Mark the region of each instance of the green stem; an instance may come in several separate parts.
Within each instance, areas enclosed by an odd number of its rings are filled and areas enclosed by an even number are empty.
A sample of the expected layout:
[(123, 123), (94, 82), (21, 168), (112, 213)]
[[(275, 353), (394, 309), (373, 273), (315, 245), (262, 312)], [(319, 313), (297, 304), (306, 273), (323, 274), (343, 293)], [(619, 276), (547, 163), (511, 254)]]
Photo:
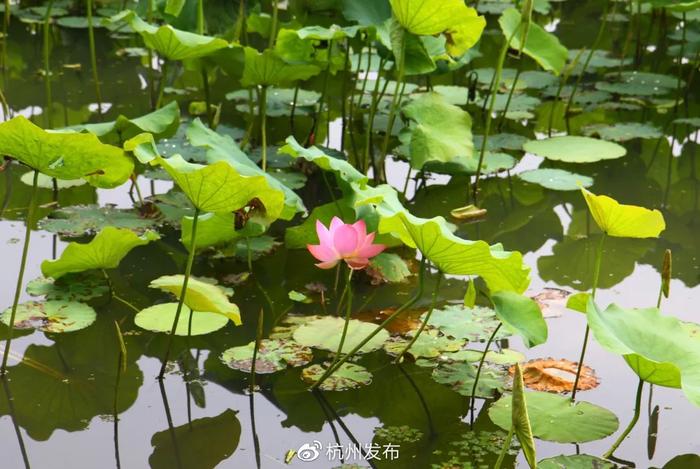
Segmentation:
[(500, 119), (497, 127), (499, 131), (502, 127), (506, 118), (507, 112), (511, 103), (514, 92), (522, 70), (522, 56), (518, 61), (515, 77), (511, 86), (505, 106), (500, 118)]
[[(398, 63), (397, 79), (389, 115), (382, 152), (382, 159), (384, 159), (388, 153), (389, 144), (391, 139), (394, 122), (396, 117), (397, 111), (399, 109), (402, 95), (402, 85), (404, 80), (405, 72), (406, 39), (407, 31), (402, 31), (401, 43), (399, 52)], [(375, 174), (374, 177), (376, 182), (379, 175)]]
[(295, 117), (298, 98), (299, 90), (301, 85), (297, 82), (295, 86), (292, 104), (290, 112), (290, 133), (293, 137), (295, 134)]
[(256, 380), (256, 366), (257, 358), (263, 334), (264, 311), (261, 307), (258, 317), (258, 322), (256, 332), (256, 336), (251, 365), (250, 376), (249, 391), (251, 394), (255, 392)]
[(239, 8), (234, 30), (233, 42), (238, 43), (240, 41), (245, 23), (246, 17), (246, 11), (245, 0), (239, 0)]
[(211, 99), (209, 82), (207, 70), (206, 65), (202, 64), (201, 74), (202, 76), (203, 89), (205, 97), (206, 109), (209, 128), (213, 128), (214, 124), (213, 120)]
[(205, 34), (204, 33), (204, 11), (203, 0), (198, 0), (197, 3), (197, 18), (196, 16), (197, 24), (197, 33), (201, 35)]
[(36, 208), (36, 203), (38, 188), (38, 179), (39, 173), (37, 169), (34, 172), (31, 196), (27, 216), (24, 242), (19, 272), (17, 280), (14, 298), (9, 321), (8, 335), (3, 355), (2, 365), (0, 371), (0, 375), (5, 375), (14, 330), (14, 326), (17, 308), (22, 291), (23, 281), (28, 253), (31, 234), (31, 226), (34, 216)]
[(266, 119), (267, 86), (262, 86), (258, 94), (258, 98), (259, 102), (258, 107), (258, 112), (260, 113), (261, 125), (261, 140), (262, 166), (262, 170), (266, 172), (267, 162), (267, 142)]
[(473, 427), (474, 421), (475, 406), (476, 392), (481, 371), (487, 354), (491, 345), (495, 339), (496, 335), (500, 329), (502, 325), (500, 322), (489, 338), (485, 346), (485, 348), (479, 363), (472, 388), (470, 400), (470, 427)]
[(43, 27), (43, 61), (45, 84), (46, 112), (46, 124), (47, 128), (53, 128), (52, 111), (52, 92), (51, 83), (50, 60), (50, 31), (51, 13), (53, 5), (53, 0), (49, 0), (46, 11)]
[(344, 297), (347, 293), (347, 300), (345, 321), (343, 329), (334, 361), (334, 363), (337, 363), (341, 356), (346, 337), (350, 319), (352, 312), (352, 287), (351, 283), (354, 270), (352, 268), (348, 268), (349, 271), (343, 295)]
[(278, 0), (272, 0), (272, 4), (273, 8), (270, 30), (268, 48), (272, 48), (274, 45), (276, 40), (278, 23)]
[(602, 457), (603, 459), (607, 459), (611, 457), (620, 445), (626, 438), (635, 426), (638, 421), (640, 414), (642, 392), (643, 390), (644, 381), (640, 378), (638, 384), (636, 395), (634, 413), (632, 420), (606, 453)]
[(134, 305), (115, 293), (112, 293), (112, 298), (120, 302), (128, 307), (138, 314), (140, 310), (134, 306)]
[[(368, 174), (371, 159), (373, 162), (372, 153), (372, 138), (374, 123), (379, 101), (380, 93), (379, 88), (381, 71), (384, 67), (385, 61), (383, 57), (380, 61), (377, 77), (372, 94), (372, 99), (369, 111), (367, 128), (365, 132), (365, 143), (364, 160), (362, 168), (363, 173)], [(388, 85), (388, 80), (385, 80), (384, 90), (385, 90)], [(381, 95), (383, 95), (385, 91), (381, 91)]]
[(252, 272), (252, 250), (251, 248), (250, 237), (248, 236), (245, 237), (246, 244), (247, 264), (249, 272), (253, 273)]
[(388, 317), (371, 333), (366, 337), (352, 350), (328, 368), (320, 378), (309, 388), (312, 390), (316, 389), (341, 366), (353, 356), (376, 335), (383, 330), (397, 318), (402, 313), (420, 299), (423, 293), (424, 283), (424, 276), (425, 258), (422, 258), (420, 264), (418, 273), (419, 277), (418, 282), (418, 287), (413, 296)]
[[(596, 295), (600, 273), (604, 241), (607, 234), (603, 233), (597, 248), (596, 255), (592, 292), (591, 298), (594, 300)], [(578, 363), (577, 370), (572, 390), (571, 402), (573, 402), (576, 396), (578, 384), (585, 357), (590, 331), (588, 324), (586, 327), (582, 349)]]
[(345, 45), (345, 56), (342, 85), (341, 94), (341, 140), (340, 151), (344, 153), (345, 145), (345, 140), (348, 112), (347, 102), (349, 66), (350, 64), (349, 60), (350, 56), (350, 45), (349, 38), (346, 38)]
[(191, 238), (187, 262), (184, 277), (182, 288), (180, 292), (178, 304), (175, 316), (168, 340), (166, 351), (163, 358), (161, 369), (158, 376), (158, 380), (163, 380), (172, 345), (174, 336), (178, 325), (181, 312), (184, 304), (189, 280), (195, 255), (196, 247), (196, 243), (197, 225), (200, 212), (199, 208), (195, 208), (192, 225), (192, 229)]
[(161, 77), (159, 82), (159, 86), (157, 96), (156, 105), (156, 109), (159, 109), (161, 107), (164, 93), (164, 89), (166, 85), (167, 79), (169, 61), (166, 59), (164, 59), (161, 69)]
[(514, 433), (514, 426), (512, 425), (503, 444), (503, 446), (496, 462), (493, 469), (500, 469), (504, 459), (510, 448), (512, 441)]
[(403, 357), (408, 351), (415, 343), (426, 327), (430, 320), (430, 318), (436, 306), (439, 289), (442, 277), (442, 272), (439, 270), (432, 296), (430, 309), (428, 311), (424, 320), (416, 333), (411, 340), (406, 346), (396, 357), (394, 361), (397, 365), (402, 361)]
[(97, 104), (98, 114), (101, 119), (102, 116), (102, 98), (97, 65), (94, 32), (94, 28), (92, 23), (93, 17), (92, 8), (93, 10), (93, 0), (87, 0), (87, 9), (88, 29), (89, 47), (91, 59), (92, 76), (94, 82)]

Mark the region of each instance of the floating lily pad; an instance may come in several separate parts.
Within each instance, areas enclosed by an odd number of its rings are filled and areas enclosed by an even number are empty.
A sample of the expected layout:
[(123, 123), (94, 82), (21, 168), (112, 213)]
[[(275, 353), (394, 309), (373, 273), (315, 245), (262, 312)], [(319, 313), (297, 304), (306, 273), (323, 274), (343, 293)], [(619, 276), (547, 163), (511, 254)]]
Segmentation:
[[(461, 349), (465, 345), (465, 340), (453, 339), (438, 334), (434, 329), (433, 331), (424, 331), (406, 353), (416, 358), (434, 358), (439, 356), (445, 352), (455, 352)], [(389, 355), (396, 356), (403, 351), (412, 339), (411, 338), (393, 337), (384, 344), (384, 349)]]
[[(150, 331), (168, 333), (170, 332), (174, 321), (178, 303), (172, 302), (155, 305), (142, 310), (135, 316), (134, 321), (137, 326)], [(225, 327), (229, 320), (223, 315), (210, 312), (196, 311), (192, 311), (192, 318), (191, 335), (201, 335), (210, 333)], [(175, 334), (179, 336), (188, 336), (190, 309), (183, 306), (178, 322)]]
[[(664, 95), (675, 89), (678, 85), (678, 78), (674, 76), (651, 73), (632, 71), (627, 71), (620, 74), (610, 74), (609, 77), (617, 80), (613, 83), (607, 82), (599, 82), (595, 84), (597, 89), (623, 95), (640, 96), (647, 97), (657, 95)], [(685, 82), (681, 80), (681, 86), (685, 86)]]
[(622, 142), (638, 138), (645, 139), (653, 139), (660, 138), (663, 134), (659, 128), (651, 124), (635, 123), (616, 123), (612, 125), (600, 124), (584, 127), (582, 132), (587, 136), (597, 135), (604, 140)]
[(83, 301), (101, 297), (109, 291), (109, 287), (105, 283), (105, 279), (99, 276), (94, 275), (74, 274), (67, 274), (58, 283), (54, 279), (41, 277), (31, 280), (27, 285), (26, 289), (27, 293), (33, 296), (43, 296), (48, 300)]
[[(310, 347), (336, 352), (338, 348), (345, 321), (338, 317), (323, 317), (304, 324), (294, 331), (293, 338), (300, 344)], [(377, 325), (352, 319), (349, 322), (342, 352), (347, 353), (354, 349), (361, 341), (375, 330)], [(382, 330), (358, 351), (362, 353), (367, 353), (379, 349), (389, 337), (387, 330)]]
[[(435, 381), (439, 383), (448, 385), (455, 391), (464, 396), (472, 396), (472, 391), (477, 370), (476, 364), (460, 362), (456, 363), (452, 363), (442, 364), (433, 370), (432, 376)], [(503, 390), (507, 379), (507, 373), (484, 364), (480, 373), (475, 395), (478, 397), (487, 398), (493, 397), (496, 393)]]
[(135, 232), (140, 233), (153, 228), (157, 225), (157, 220), (142, 218), (137, 210), (129, 209), (120, 209), (113, 205), (108, 205), (101, 207), (93, 205), (66, 207), (53, 211), (49, 217), (39, 221), (39, 228), (62, 236), (75, 237), (97, 232), (108, 226), (129, 229)]
[[(615, 414), (606, 409), (590, 403), (581, 401), (572, 403), (568, 397), (544, 392), (532, 391), (525, 393), (528, 413), (530, 418), (532, 432), (535, 437), (548, 441), (563, 443), (581, 443), (598, 440), (607, 437), (617, 430), (619, 423)], [(511, 429), (512, 396), (506, 394), (489, 408), (488, 415), (494, 423), (505, 430)]]
[(568, 456), (562, 455), (542, 460), (538, 463), (537, 467), (541, 469), (560, 469), (564, 468), (569, 469), (613, 469), (617, 467), (616, 465), (606, 460), (592, 456), (583, 454), (573, 455)]
[[(372, 374), (365, 368), (359, 365), (351, 363), (344, 363), (330, 376), (319, 386), (319, 389), (326, 391), (341, 391), (358, 388), (370, 384), (372, 380)], [(325, 373), (326, 369), (318, 363), (302, 370), (301, 378), (308, 383), (315, 383)]]
[[(461, 306), (448, 306), (443, 309), (433, 311), (428, 325), (437, 328), (445, 335), (459, 339), (466, 339), (473, 341), (487, 340), (500, 323), (494, 311), (490, 309), (481, 307), (468, 308)], [(510, 333), (501, 328), (496, 335), (496, 340), (508, 337)]]
[[(73, 301), (52, 300), (47, 302), (31, 301), (18, 305), (15, 316), (14, 327), (18, 329), (35, 329), (50, 333), (73, 332), (90, 326), (96, 319), (96, 313), (94, 309), (86, 304)], [(11, 308), (7, 308), (0, 316), (0, 320), (8, 326), (10, 322)]]
[[(511, 365), (525, 361), (525, 356), (521, 353), (515, 350), (509, 349), (503, 349), (499, 351), (491, 350), (487, 352), (483, 361), (497, 365)], [(440, 357), (441, 360), (452, 361), (456, 361), (479, 362), (483, 355), (483, 351), (473, 350), (464, 350), (453, 353), (445, 354)]]
[(594, 184), (593, 178), (586, 176), (570, 172), (565, 170), (552, 168), (540, 168), (519, 173), (518, 177), (527, 182), (540, 185), (548, 189), (562, 191), (571, 191), (580, 189), (580, 187), (589, 187)]
[[(278, 339), (263, 339), (260, 343), (255, 363), (255, 373), (260, 374), (273, 373), (285, 369), (288, 365), (294, 367), (306, 365), (313, 359), (313, 353), (311, 349), (290, 340)], [(221, 356), (222, 362), (231, 368), (246, 372), (251, 372), (255, 343), (255, 340), (246, 345), (227, 349)]]
[(626, 149), (618, 144), (588, 137), (572, 136), (560, 136), (537, 140), (532, 140), (525, 143), (523, 147), (525, 151), (552, 160), (570, 163), (590, 163), (600, 161), (620, 158), (626, 154)]

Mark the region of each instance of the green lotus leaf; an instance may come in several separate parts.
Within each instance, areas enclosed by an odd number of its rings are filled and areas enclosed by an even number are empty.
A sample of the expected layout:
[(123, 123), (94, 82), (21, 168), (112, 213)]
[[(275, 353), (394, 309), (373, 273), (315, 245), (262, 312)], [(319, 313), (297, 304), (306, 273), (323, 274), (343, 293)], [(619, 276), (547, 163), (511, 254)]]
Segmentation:
[(220, 38), (201, 35), (176, 29), (168, 24), (160, 26), (152, 25), (144, 21), (132, 11), (126, 10), (110, 20), (114, 21), (124, 20), (141, 36), (146, 46), (157, 51), (161, 55), (170, 60), (177, 61), (200, 58), (210, 55), (219, 50), (229, 47), (229, 42)]
[[(473, 386), (477, 371), (477, 365), (472, 363), (458, 362), (442, 364), (433, 370), (432, 375), (433, 379), (439, 383), (448, 385), (455, 391), (461, 395), (471, 397)], [(508, 377), (507, 373), (499, 369), (484, 365), (480, 373), (475, 393), (476, 397), (487, 398), (491, 398), (504, 389), (505, 383)]]
[[(204, 335), (218, 330), (226, 326), (229, 320), (226, 316), (212, 312), (193, 310), (185, 307), (181, 312), (175, 332), (179, 336), (187, 336), (190, 323), (190, 313), (192, 314), (191, 327), (191, 335)], [(135, 324), (143, 329), (155, 332), (168, 333), (171, 331), (177, 309), (178, 303), (173, 302), (155, 305), (144, 309), (137, 313), (134, 319)]]
[(360, 28), (357, 26), (342, 27), (334, 24), (329, 27), (325, 27), (317, 25), (309, 26), (299, 29), (296, 32), (300, 38), (306, 40), (306, 39), (324, 41), (338, 40), (346, 38), (354, 38), (357, 34)]
[(112, 188), (120, 185), (130, 177), (134, 168), (134, 162), (119, 148), (101, 143), (96, 136), (91, 134), (46, 132), (21, 115), (0, 124), (0, 154), (7, 155), (48, 176), (67, 180), (84, 179), (94, 186), (104, 188)]
[(616, 123), (611, 125), (599, 124), (583, 127), (583, 133), (588, 136), (597, 135), (604, 140), (622, 142), (638, 138), (647, 139), (655, 139), (660, 138), (663, 134), (659, 128), (651, 124), (637, 123)]
[(501, 320), (506, 327), (519, 335), (523, 338), (525, 345), (529, 348), (546, 342), (548, 333), (547, 325), (542, 315), (539, 305), (532, 299), (528, 297), (508, 291), (497, 292), (492, 294), (491, 298), (494, 304), (496, 316)]
[(152, 133), (154, 140), (174, 136), (180, 124), (180, 111), (176, 100), (172, 102), (152, 112), (136, 118), (130, 119), (123, 115), (119, 115), (115, 121), (93, 124), (84, 124), (70, 127), (67, 129), (83, 132), (89, 132), (99, 137), (101, 141), (119, 145), (123, 142), (143, 132)]
[(226, 161), (220, 161), (207, 165), (194, 164), (185, 161), (179, 154), (167, 159), (156, 157), (155, 161), (163, 167), (188, 197), (194, 206), (205, 212), (234, 212), (245, 206), (254, 199), (258, 199), (264, 206), (266, 216), (274, 220), (280, 216), (284, 208), (284, 193), (271, 186), (266, 176), (244, 176)]
[[(266, 231), (269, 225), (268, 220), (255, 217), (248, 219), (244, 227), (239, 230), (235, 230), (235, 215), (231, 213), (206, 213), (198, 218), (197, 235), (195, 242), (195, 249), (200, 249), (211, 246), (219, 246), (241, 238), (245, 238), (258, 237)], [(181, 219), (181, 241), (188, 249), (191, 244), (193, 217), (186, 216)]]
[[(647, 98), (659, 95), (665, 95), (676, 89), (678, 85), (678, 77), (671, 75), (665, 75), (654, 73), (631, 71), (626, 71), (619, 73), (612, 73), (607, 76), (615, 81), (613, 82), (596, 82), (596, 89), (622, 95), (639, 96)], [(681, 80), (680, 85), (685, 87), (685, 82)]]
[(391, 8), (388, 2), (372, 0), (342, 0), (342, 12), (344, 17), (350, 21), (354, 21), (363, 26), (376, 26), (382, 24), (391, 17)]
[[(255, 362), (255, 374), (268, 374), (283, 370), (288, 366), (295, 367), (307, 365), (313, 358), (313, 351), (308, 347), (299, 344), (291, 340), (277, 339), (263, 339), (260, 343)], [(223, 363), (231, 368), (245, 372), (251, 372), (255, 344), (255, 340), (246, 345), (229, 348), (223, 352), (220, 358)]]
[(596, 195), (582, 188), (582, 192), (592, 216), (601, 230), (610, 236), (617, 237), (640, 238), (658, 238), (660, 234), (666, 227), (663, 216), (660, 211), (632, 205), (624, 205), (605, 195)]
[(477, 43), (486, 24), (485, 18), (478, 15), (475, 9), (466, 6), (461, 0), (444, 0), (438, 3), (428, 0), (390, 0), (391, 7), (397, 21), (410, 33), (423, 36), (432, 36), (440, 34), (444, 34), (447, 39), (446, 48), (448, 53), (454, 57), (460, 56)]
[(69, 244), (58, 259), (42, 261), (41, 267), (43, 275), (57, 279), (69, 273), (75, 273), (93, 269), (111, 269), (116, 268), (124, 257), (135, 247), (145, 245), (161, 237), (153, 231), (146, 232), (143, 236), (139, 236), (130, 230), (121, 228), (106, 227), (95, 236), (89, 243), (83, 244), (73, 242)]
[[(326, 379), (319, 385), (319, 389), (326, 391), (342, 391), (357, 388), (371, 384), (372, 379), (372, 375), (365, 367), (352, 363), (344, 363)], [(316, 364), (302, 370), (301, 376), (303, 380), (310, 384), (314, 383), (323, 376), (326, 370), (322, 365)]]
[[(548, 441), (563, 443), (582, 443), (605, 438), (617, 430), (619, 423), (615, 414), (606, 409), (584, 401), (578, 401), (572, 404), (569, 397), (551, 393), (530, 391), (525, 393), (532, 432), (535, 437)], [(488, 415), (494, 423), (505, 430), (510, 430), (512, 423), (512, 395), (505, 395), (488, 409)]]
[(519, 178), (527, 182), (540, 185), (550, 190), (569, 191), (577, 190), (583, 187), (589, 187), (594, 183), (593, 178), (564, 170), (555, 168), (537, 168), (539, 169), (529, 170), (518, 174)]
[(155, 228), (158, 220), (142, 218), (136, 209), (119, 209), (112, 205), (101, 207), (94, 205), (77, 206), (65, 207), (52, 211), (50, 217), (39, 221), (39, 227), (43, 230), (69, 237), (76, 237), (98, 232), (107, 227), (128, 229), (137, 233), (142, 233), (147, 230)]
[(261, 53), (255, 49), (250, 47), (244, 47), (245, 59), (245, 63), (241, 80), (241, 84), (246, 87), (257, 86), (282, 86), (300, 80), (305, 80), (319, 73), (322, 69), (318, 66), (313, 64), (291, 64), (286, 62), (273, 50), (267, 49)]
[[(407, 33), (405, 29), (395, 20), (391, 19), (384, 23), (378, 30), (378, 35), (381, 42), (393, 52), (397, 63), (397, 67), (401, 67), (401, 59), (403, 59), (403, 68), (405, 76), (426, 74), (433, 72), (436, 68), (435, 57), (431, 56), (431, 53), (440, 54), (444, 55), (444, 45), (428, 52), (426, 43), (430, 40), (436, 40), (432, 37), (418, 36)], [(403, 56), (400, 52), (403, 46)]]
[[(240, 312), (238, 306), (230, 302), (225, 291), (220, 287), (214, 284), (203, 281), (193, 277), (189, 277), (184, 303), (191, 309), (195, 311), (215, 313), (227, 317), (237, 325), (241, 324)], [(182, 291), (184, 275), (170, 275), (159, 277), (151, 282), (150, 287), (159, 289), (173, 294), (179, 299)]]
[[(333, 352), (337, 352), (345, 322), (344, 320), (338, 317), (323, 317), (304, 324), (295, 330), (293, 334), (294, 340), (302, 345)], [(375, 330), (376, 325), (357, 320), (351, 319), (348, 325), (346, 336), (343, 345), (342, 353), (348, 353), (366, 337)], [(367, 353), (379, 349), (389, 337), (387, 330), (382, 330), (360, 349), (358, 353)]]
[[(322, 96), (317, 91), (300, 89), (272, 87), (268, 89), (266, 99), (266, 115), (271, 117), (290, 116), (293, 110), (296, 115), (309, 115)], [(241, 103), (236, 106), (237, 110), (243, 112), (250, 112), (250, 104), (249, 100), (250, 96), (248, 88), (231, 92), (226, 94), (226, 99)], [(257, 104), (257, 99), (253, 93), (253, 110), (256, 115), (260, 114)], [(296, 92), (296, 105), (293, 105)]]
[(51, 278), (40, 277), (32, 280), (26, 286), (26, 292), (32, 296), (43, 296), (48, 300), (54, 300), (75, 301), (82, 302), (101, 297), (110, 291), (109, 287), (101, 275), (87, 274), (68, 274), (58, 282)]
[(314, 146), (307, 148), (302, 147), (292, 135), (286, 139), (286, 144), (278, 150), (281, 153), (287, 154), (294, 158), (302, 158), (307, 161), (312, 162), (319, 166), (321, 169), (335, 173), (339, 181), (343, 181), (349, 183), (357, 183), (363, 188), (366, 184), (369, 178), (360, 172), (351, 164), (348, 161), (328, 155), (318, 148)]
[[(515, 365), (513, 364), (524, 362), (526, 358), (522, 353), (511, 349), (502, 349), (498, 351), (491, 350), (486, 353), (485, 362), (497, 365)], [(483, 351), (473, 350), (470, 349), (442, 355), (441, 359), (449, 361), (456, 361), (479, 362), (483, 355)]]
[(678, 381), (673, 372), (674, 366), (680, 374), (680, 386), (687, 398), (696, 406), (700, 406), (700, 339), (697, 334), (697, 325), (683, 322), (672, 316), (663, 316), (657, 308), (633, 309), (625, 309), (613, 304), (601, 312), (593, 302), (589, 301), (587, 311), (588, 323), (597, 341), (610, 352), (623, 355), (641, 378), (649, 378), (656, 384), (666, 384), (676, 387)]
[[(466, 339), (470, 341), (486, 341), (489, 337), (496, 329), (500, 323), (496, 316), (495, 311), (487, 308), (480, 307), (468, 308), (461, 306), (450, 305), (444, 308), (434, 310), (429, 320), (428, 325), (438, 329), (445, 335), (458, 339)], [(508, 337), (511, 333), (501, 328), (494, 339), (499, 340)], [(421, 318), (425, 320), (425, 315)]]
[(603, 160), (616, 159), (622, 157), (626, 154), (626, 149), (618, 144), (588, 137), (572, 136), (560, 136), (558, 137), (552, 137), (541, 140), (533, 140), (526, 142), (523, 146), (525, 151), (551, 160), (560, 161), (568, 163), (591, 163)]
[[(68, 188), (81, 186), (87, 184), (87, 181), (80, 179), (71, 180), (55, 179), (40, 172), (37, 179), (37, 187), (45, 189), (54, 189), (54, 180), (55, 182), (55, 187), (59, 189), (68, 189)], [(28, 171), (21, 176), (20, 181), (29, 186), (33, 185), (34, 176), (32, 171)]]
[(530, 468), (537, 468), (536, 451), (527, 408), (525, 389), (521, 367), (516, 363), (513, 380), (512, 397), (512, 425), (515, 434), (520, 444), (526, 460)]
[(371, 259), (367, 271), (372, 277), (380, 282), (398, 283), (403, 282), (412, 274), (405, 260), (395, 253), (383, 252)]
[[(43, 301), (31, 301), (19, 304), (16, 311), (14, 323), (14, 328), (21, 329), (35, 329), (50, 333), (60, 333), (77, 331), (86, 328), (96, 321), (96, 313), (94, 309), (86, 304), (74, 301), (55, 300)], [(10, 324), (11, 308), (7, 308), (0, 316), (0, 320), (6, 325)]]
[[(205, 160), (210, 164), (215, 164), (221, 161), (227, 162), (232, 167), (241, 175), (247, 177), (264, 177), (267, 184), (271, 190), (282, 192), (284, 199), (284, 207), (279, 215), (281, 219), (289, 220), (298, 212), (306, 212), (305, 207), (300, 197), (290, 188), (283, 183), (271, 173), (267, 173), (246, 156), (230, 136), (218, 133), (205, 126), (199, 119), (195, 119), (187, 130), (187, 138), (193, 147), (206, 149)], [(268, 208), (266, 215), (269, 219), (273, 220), (277, 218)]]
[(155, 433), (150, 442), (154, 450), (148, 460), (149, 467), (156, 469), (165, 469), (177, 467), (196, 468), (203, 469), (216, 467), (233, 455), (239, 443), (241, 434), (241, 424), (234, 410), (226, 409), (219, 415), (212, 417), (203, 417), (191, 420), (182, 425)]
[(553, 72), (557, 75), (561, 73), (566, 63), (568, 55), (567, 49), (561, 44), (556, 36), (546, 31), (536, 23), (530, 22), (528, 26), (528, 30), (524, 46), (521, 43), (521, 33), (517, 30), (521, 28), (522, 20), (520, 12), (512, 7), (503, 12), (499, 20), (499, 24), (506, 38), (512, 38), (509, 45), (514, 49), (520, 50), (533, 59), (544, 69)]
[[(411, 347), (405, 352), (415, 358), (435, 358), (440, 356), (446, 352), (455, 352), (461, 349), (465, 345), (466, 341), (462, 339), (454, 339), (439, 335), (436, 330), (427, 330), (422, 333)], [(384, 349), (389, 355), (398, 356), (406, 347), (412, 339), (411, 338), (393, 337), (384, 344)]]
[(474, 155), (474, 148), (471, 131), (472, 123), (470, 115), (460, 108), (448, 103), (439, 93), (426, 93), (404, 107), (403, 112), (405, 116), (412, 120), (410, 127), (410, 154), (411, 166), (416, 169), (420, 169), (428, 162), (439, 162), (456, 164), (462, 166), (465, 170), (475, 172), (478, 162)]
[(582, 454), (567, 456), (561, 455), (539, 461), (537, 468), (542, 469), (559, 469), (563, 468), (572, 469), (614, 469), (618, 467), (615, 464), (610, 462), (593, 456)]

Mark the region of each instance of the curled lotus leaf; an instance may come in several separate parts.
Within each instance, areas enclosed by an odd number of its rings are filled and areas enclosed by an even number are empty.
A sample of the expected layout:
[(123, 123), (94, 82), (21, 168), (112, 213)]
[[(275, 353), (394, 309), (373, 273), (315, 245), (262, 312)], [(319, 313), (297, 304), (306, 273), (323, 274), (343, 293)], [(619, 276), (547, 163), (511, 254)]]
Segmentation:
[[(263, 339), (260, 343), (255, 362), (255, 374), (268, 374), (283, 370), (288, 366), (295, 367), (307, 365), (313, 358), (313, 352), (311, 348), (299, 344), (291, 340), (279, 339)], [(221, 361), (231, 368), (245, 372), (251, 372), (255, 345), (255, 340), (246, 345), (229, 348), (221, 354)]]
[[(303, 345), (333, 352), (337, 352), (345, 322), (344, 320), (338, 317), (322, 317), (303, 324), (294, 331), (293, 337), (296, 342)], [(342, 353), (348, 353), (356, 347), (361, 341), (375, 330), (376, 325), (351, 318), (348, 324), (346, 336), (343, 345)], [(387, 330), (382, 330), (377, 334), (359, 350), (359, 353), (367, 353), (379, 349), (389, 337)]]
[(610, 236), (617, 237), (640, 238), (657, 238), (666, 227), (664, 217), (659, 210), (653, 210), (633, 205), (624, 205), (605, 195), (597, 195), (587, 190), (582, 188), (582, 192), (591, 214), (601, 230)]
[[(223, 315), (210, 312), (200, 311), (193, 311), (188, 308), (183, 308), (181, 312), (175, 332), (175, 335), (182, 336), (187, 336), (190, 325), (190, 314), (192, 315), (190, 335), (196, 336), (210, 333), (225, 327), (229, 320)], [(170, 333), (175, 317), (178, 303), (172, 302), (155, 305), (144, 309), (137, 313), (134, 319), (135, 324), (143, 329), (155, 332)]]
[[(224, 289), (219, 286), (194, 277), (190, 277), (187, 286), (187, 291), (185, 295), (184, 304), (194, 311), (209, 312), (225, 316), (237, 325), (241, 324), (240, 312), (238, 306), (230, 302)], [(150, 287), (174, 294), (179, 299), (182, 292), (182, 288), (184, 279), (184, 275), (170, 275), (160, 277), (152, 281)]]
[[(319, 385), (319, 389), (326, 391), (342, 391), (357, 388), (371, 384), (372, 379), (372, 375), (365, 367), (352, 363), (344, 363), (324, 381)], [(319, 380), (326, 370), (322, 365), (314, 364), (302, 370), (301, 377), (306, 382), (312, 384)]]
[[(74, 301), (51, 300), (49, 301), (30, 301), (18, 305), (15, 316), (14, 327), (18, 329), (35, 329), (50, 333), (73, 332), (90, 326), (96, 319), (96, 311), (88, 305)], [(0, 315), (0, 319), (5, 325), (9, 325), (12, 308), (8, 308)]]
[[(527, 362), (522, 365), (523, 380), (526, 387), (534, 390), (558, 393), (564, 393), (572, 391), (578, 366), (577, 363), (564, 359), (545, 358), (532, 360)], [(593, 389), (599, 385), (599, 380), (592, 368), (586, 365), (583, 365), (577, 386), (577, 390), (581, 391)], [(509, 371), (513, 375), (514, 369), (512, 366)]]

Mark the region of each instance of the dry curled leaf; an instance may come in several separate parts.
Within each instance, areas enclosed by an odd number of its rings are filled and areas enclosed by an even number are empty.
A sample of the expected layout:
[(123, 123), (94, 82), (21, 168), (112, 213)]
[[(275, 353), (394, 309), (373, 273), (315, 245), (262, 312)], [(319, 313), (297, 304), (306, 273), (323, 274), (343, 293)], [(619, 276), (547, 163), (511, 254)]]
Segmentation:
[[(571, 392), (575, 379), (578, 363), (564, 359), (544, 358), (529, 361), (522, 365), (523, 379), (526, 387), (539, 391), (559, 393)], [(599, 380), (595, 374), (594, 370), (588, 366), (584, 365), (582, 369), (579, 381), (577, 387), (578, 391), (593, 389), (599, 385)], [(512, 376), (514, 374), (515, 368), (511, 367), (509, 371)]]

